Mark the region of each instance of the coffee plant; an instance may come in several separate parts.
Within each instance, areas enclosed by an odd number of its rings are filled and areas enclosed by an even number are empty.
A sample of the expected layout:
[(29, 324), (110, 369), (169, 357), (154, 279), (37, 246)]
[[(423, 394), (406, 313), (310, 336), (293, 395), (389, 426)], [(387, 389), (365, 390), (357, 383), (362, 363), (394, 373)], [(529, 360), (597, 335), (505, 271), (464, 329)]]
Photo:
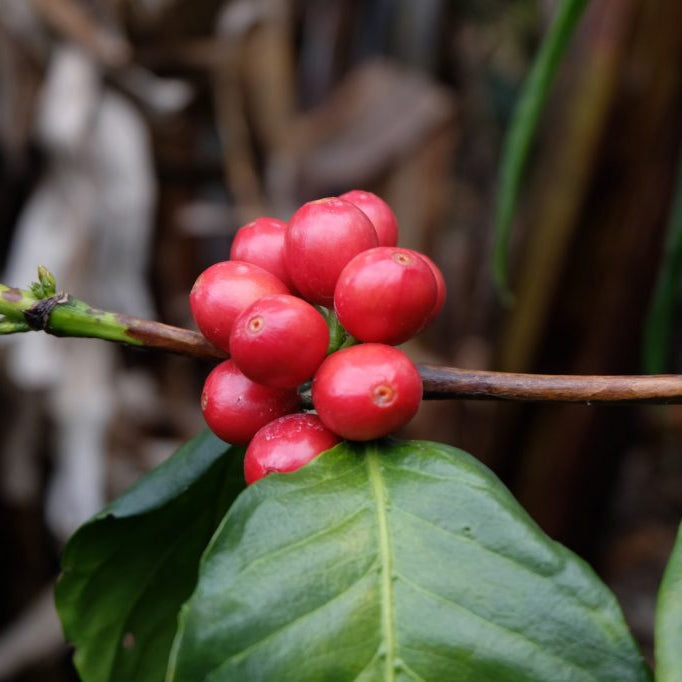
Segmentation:
[[(227, 261), (214, 264), (197, 278), (188, 300), (200, 333), (100, 310), (61, 291), (45, 267), (29, 291), (0, 284), (0, 334), (40, 331), (66, 336), (87, 336), (216, 360), (198, 401), (208, 427), (79, 529), (65, 547), (55, 598), (65, 634), (75, 648), (74, 663), (84, 682), (442, 682), (463, 680), (501, 682), (646, 681), (653, 677), (626, 624), (615, 597), (583, 560), (544, 534), (495, 475), (470, 454), (436, 442), (397, 440), (392, 434), (412, 418), (423, 398), (479, 397), (600, 402), (682, 400), (681, 377), (544, 377), (417, 366), (396, 346), (426, 328), (443, 306), (446, 288), (440, 271), (426, 256), (398, 246), (397, 222), (389, 206), (369, 192), (357, 190), (302, 205), (287, 222), (265, 216), (240, 228)], [(532, 71), (511, 126), (501, 171), (494, 273), (501, 295), (508, 299), (506, 253), (517, 195), (535, 128), (557, 66), (587, 0), (564, 0)], [(682, 534), (661, 582), (656, 623), (656, 680), (682, 681)]]

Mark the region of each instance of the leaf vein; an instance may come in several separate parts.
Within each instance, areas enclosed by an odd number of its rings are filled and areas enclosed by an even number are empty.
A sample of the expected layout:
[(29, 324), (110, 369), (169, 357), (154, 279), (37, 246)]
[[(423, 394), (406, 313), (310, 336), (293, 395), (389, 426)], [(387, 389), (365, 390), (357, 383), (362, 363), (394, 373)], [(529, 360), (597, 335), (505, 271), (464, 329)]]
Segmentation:
[[(411, 517), (459, 541), (479, 547), (483, 550), (522, 569), (534, 577), (545, 576), (536, 572), (529, 566), (513, 556), (505, 554), (498, 550), (476, 541), (466, 535), (455, 533), (421, 516), (401, 507), (393, 505), (392, 509)], [(551, 577), (557, 574), (561, 571), (557, 570), (550, 573)]]
[(211, 671), (207, 677), (208, 680), (215, 674), (219, 673), (231, 663), (246, 657), (251, 653), (293, 626), (334, 603), (345, 596), (364, 580), (372, 571), (376, 569), (376, 562), (372, 562), (367, 569), (344, 589), (332, 598), (298, 616), (292, 620), (269, 633), (264, 637), (226, 659)]
[(327, 526), (293, 542), (284, 545), (274, 550), (258, 556), (240, 568), (238, 572), (235, 574), (235, 578), (243, 576), (256, 565), (264, 561), (289, 552), (294, 549), (298, 549), (328, 534), (335, 532), (364, 512), (368, 510), (368, 507), (364, 506), (355, 510), (331, 526)]
[(369, 477), (374, 498), (377, 519), (381, 572), (380, 576), (381, 592), (381, 619), (382, 633), (385, 640), (385, 682), (395, 682), (395, 650), (394, 607), (392, 552), (386, 505), (386, 493), (380, 470), (378, 452), (367, 452), (366, 459)]
[(417, 682), (428, 682), (423, 678), (415, 671), (401, 658), (400, 660), (400, 664), (402, 668), (411, 678)]
[(522, 641), (524, 641), (543, 656), (553, 661), (557, 661), (585, 674), (587, 678), (598, 682), (598, 678), (588, 669), (581, 666), (567, 659), (548, 652), (539, 644), (528, 637), (522, 632), (501, 624), (497, 623), (474, 611), (466, 606), (447, 597), (436, 593), (412, 580), (400, 572), (396, 572), (396, 577), (411, 588), (447, 605), (454, 610), (464, 611), (470, 615), (497, 630), (500, 630)]

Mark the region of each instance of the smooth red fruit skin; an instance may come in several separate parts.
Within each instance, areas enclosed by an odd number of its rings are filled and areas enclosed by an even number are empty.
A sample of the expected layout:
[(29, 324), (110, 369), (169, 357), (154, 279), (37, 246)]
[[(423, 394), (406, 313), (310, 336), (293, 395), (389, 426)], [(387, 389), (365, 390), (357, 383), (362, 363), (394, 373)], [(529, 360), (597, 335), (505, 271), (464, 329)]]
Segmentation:
[(296, 289), (303, 297), (311, 302), (329, 306), (333, 303), (334, 288), (339, 275), (346, 264), (357, 254), (378, 245), (377, 234), (369, 218), (353, 204), (339, 198), (331, 197), (307, 203), (296, 211), (289, 222), (285, 238), (285, 262)]
[(289, 290), (284, 283), (272, 274), (256, 265), (240, 261), (223, 261), (210, 266), (196, 280), (190, 293), (190, 307), (197, 326), (206, 339), (222, 350), (229, 352), (229, 336), (234, 321), (241, 312), (258, 299), (271, 294), (288, 294)]
[(388, 204), (374, 193), (361, 190), (352, 190), (341, 195), (340, 198), (352, 203), (362, 210), (368, 217), (374, 226), (378, 237), (379, 246), (396, 246), (398, 242), (398, 224), (396, 216)]
[(293, 289), (293, 284), (286, 268), (284, 257), (284, 241), (287, 222), (271, 217), (260, 217), (241, 227), (237, 232), (233, 240), (230, 252), (230, 259), (243, 261), (257, 265), (278, 277), (289, 289)]
[(361, 344), (337, 352), (327, 357), (314, 377), (312, 388), (313, 404), (325, 426), (335, 433), (349, 440), (366, 441), (389, 434), (406, 424), (416, 413), (421, 401), (423, 390), (420, 375), (411, 360), (400, 350), (384, 344)]
[(246, 377), (230, 359), (216, 366), (210, 373), (205, 382), (201, 397), (201, 407), (204, 418), (210, 429), (220, 438), (231, 444), (240, 445), (247, 444), (257, 431), (268, 423), (277, 418), (296, 411), (300, 405), (300, 399), (296, 390), (271, 388), (257, 384)]
[(431, 270), (436, 282), (437, 288), (437, 297), (433, 308), (424, 326), (428, 326), (437, 316), (443, 307), (446, 297), (446, 285), (444, 277), (441, 271), (438, 267), (429, 257), (422, 253), (418, 255), (424, 260)]
[(328, 326), (324, 318), (313, 306), (301, 299), (290, 295), (275, 295), (261, 298), (240, 314), (235, 321), (230, 338), (231, 357), (242, 372), (256, 382), (269, 386), (282, 388), (295, 387), (311, 378), (326, 356), (329, 340)]
[(425, 325), (437, 300), (437, 285), (431, 269), (416, 251), (395, 247), (378, 247), (359, 254), (349, 262), (340, 275), (335, 289), (334, 306), (340, 322), (349, 333), (363, 341), (397, 345), (416, 335)]
[(244, 462), (245, 479), (249, 485), (271, 473), (283, 473), (295, 471), (303, 466), (320, 454), (340, 442), (340, 438), (325, 427), (317, 415), (310, 414), (291, 414), (269, 423), (256, 433), (247, 449)]

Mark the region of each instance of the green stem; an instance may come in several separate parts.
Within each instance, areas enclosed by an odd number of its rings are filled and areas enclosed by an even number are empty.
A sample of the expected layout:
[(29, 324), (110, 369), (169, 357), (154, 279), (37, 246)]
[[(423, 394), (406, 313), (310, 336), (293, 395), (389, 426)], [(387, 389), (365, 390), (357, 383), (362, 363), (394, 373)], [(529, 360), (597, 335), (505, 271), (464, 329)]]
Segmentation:
[(4, 316), (7, 322), (15, 322), (15, 331), (38, 330), (57, 336), (98, 338), (140, 347), (155, 348), (202, 358), (225, 359), (226, 354), (209, 343), (197, 332), (127, 315), (100, 310), (92, 307), (83, 301), (62, 293), (46, 298), (37, 298), (32, 292), (0, 284), (0, 315)]
[(324, 316), (328, 326), (330, 339), (327, 352), (327, 356), (335, 352), (357, 344), (359, 342), (353, 336), (349, 334), (341, 324), (335, 312), (316, 306), (318, 310)]
[(0, 317), (0, 335), (5, 335), (30, 331), (31, 329), (28, 324), (20, 320), (10, 320)]

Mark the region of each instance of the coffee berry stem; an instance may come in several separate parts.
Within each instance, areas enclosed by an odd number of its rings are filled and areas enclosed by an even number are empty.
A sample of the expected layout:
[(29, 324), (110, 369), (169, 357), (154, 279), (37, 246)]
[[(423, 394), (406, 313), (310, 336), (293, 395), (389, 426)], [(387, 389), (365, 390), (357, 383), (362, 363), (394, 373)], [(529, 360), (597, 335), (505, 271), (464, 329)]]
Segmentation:
[(314, 307), (322, 314), (326, 321), (328, 326), (330, 339), (327, 354), (330, 355), (335, 352), (342, 349), (347, 348), (358, 343), (358, 340), (348, 333), (340, 323), (335, 312), (323, 306), (317, 305)]
[[(53, 277), (42, 267), (37, 285), (26, 291), (0, 284), (0, 334), (22, 333), (32, 329), (63, 337), (87, 337), (113, 341), (141, 348), (152, 348), (204, 359), (224, 360), (228, 355), (208, 342), (197, 332), (145, 319), (93, 308), (84, 302), (56, 289)], [(424, 387), (424, 398), (428, 400), (457, 399), (507, 400), (528, 402), (581, 403), (682, 403), (682, 375), (595, 375), (543, 375), (480, 371), (423, 364), (417, 365)], [(339, 348), (357, 343), (339, 332)], [(328, 322), (333, 313), (326, 311)]]

